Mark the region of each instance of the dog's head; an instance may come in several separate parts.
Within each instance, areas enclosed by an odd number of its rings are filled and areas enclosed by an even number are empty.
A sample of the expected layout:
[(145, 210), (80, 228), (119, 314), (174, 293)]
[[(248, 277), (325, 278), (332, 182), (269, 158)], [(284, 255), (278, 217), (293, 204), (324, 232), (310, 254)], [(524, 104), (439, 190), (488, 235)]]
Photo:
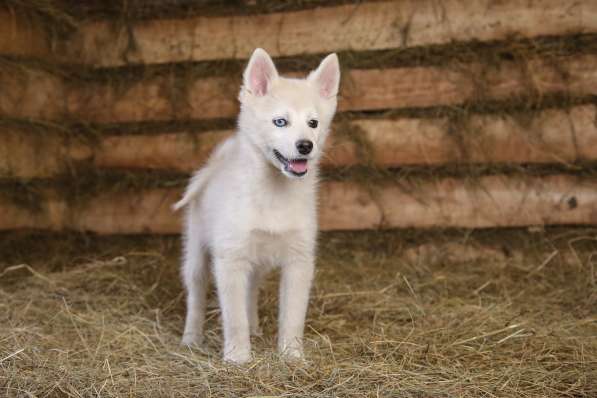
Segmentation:
[(316, 70), (312, 71), (306, 79), (294, 79), (280, 77), (270, 56), (262, 49), (257, 48), (253, 53), (244, 74), (244, 79), (240, 94), (241, 109), (239, 124), (241, 134), (247, 134), (251, 142), (262, 152), (266, 159), (288, 177), (299, 178), (306, 175), (310, 167), (316, 165), (322, 153), (322, 149), (328, 134), (330, 124), (336, 109), (340, 75), (339, 63), (336, 54), (330, 54), (324, 59)]

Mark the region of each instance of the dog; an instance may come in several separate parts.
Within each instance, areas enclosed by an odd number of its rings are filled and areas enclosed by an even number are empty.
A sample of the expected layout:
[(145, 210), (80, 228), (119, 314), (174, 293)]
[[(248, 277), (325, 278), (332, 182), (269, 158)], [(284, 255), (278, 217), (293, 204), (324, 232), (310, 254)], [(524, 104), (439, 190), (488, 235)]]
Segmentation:
[(265, 50), (257, 48), (253, 53), (244, 72), (239, 98), (241, 106), (236, 133), (216, 147), (205, 165), (192, 178), (181, 200), (174, 205), (174, 209), (186, 208), (182, 278), (185, 286), (187, 310), (182, 344), (189, 345), (202, 343), (209, 267), (211, 263), (221, 309), (224, 339), (223, 359), (240, 365), (251, 360), (250, 335), (260, 335), (257, 303), (260, 283), (267, 272), (275, 267), (281, 267), (278, 333), (278, 352), (287, 359), (303, 359), (303, 331), (314, 270), (317, 230), (317, 206), (318, 165), (336, 108), (340, 77), (339, 61), (336, 54), (329, 54), (306, 79), (281, 78), (272, 60)]

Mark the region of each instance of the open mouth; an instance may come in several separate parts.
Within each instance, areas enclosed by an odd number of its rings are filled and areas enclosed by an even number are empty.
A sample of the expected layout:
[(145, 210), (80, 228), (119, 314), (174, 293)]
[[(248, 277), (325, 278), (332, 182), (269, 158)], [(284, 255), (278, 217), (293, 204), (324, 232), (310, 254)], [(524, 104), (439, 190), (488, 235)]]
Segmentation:
[(304, 176), (307, 172), (307, 159), (288, 159), (283, 156), (280, 152), (275, 149), (274, 148), (273, 152), (277, 160), (281, 162), (284, 166), (284, 170), (296, 176)]

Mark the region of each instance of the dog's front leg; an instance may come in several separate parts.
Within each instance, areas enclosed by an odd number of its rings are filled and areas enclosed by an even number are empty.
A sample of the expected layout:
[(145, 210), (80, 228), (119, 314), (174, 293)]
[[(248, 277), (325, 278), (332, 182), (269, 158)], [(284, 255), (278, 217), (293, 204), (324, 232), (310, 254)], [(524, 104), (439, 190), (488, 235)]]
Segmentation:
[(250, 292), (249, 311), (249, 316), (250, 334), (253, 336), (262, 336), (262, 330), (259, 324), (258, 308), (258, 304), (259, 290), (264, 278), (265, 272), (259, 269), (255, 269), (250, 280)]
[(224, 360), (240, 364), (250, 361), (251, 354), (248, 313), (250, 265), (246, 262), (221, 258), (214, 258), (214, 265), (215, 276), (222, 315), (224, 338)]
[(303, 333), (306, 314), (308, 305), (310, 289), (313, 277), (314, 267), (314, 258), (307, 256), (294, 258), (284, 265), (282, 269), (280, 292), (280, 306), (278, 344), (278, 348), (281, 355), (293, 358), (303, 358)]

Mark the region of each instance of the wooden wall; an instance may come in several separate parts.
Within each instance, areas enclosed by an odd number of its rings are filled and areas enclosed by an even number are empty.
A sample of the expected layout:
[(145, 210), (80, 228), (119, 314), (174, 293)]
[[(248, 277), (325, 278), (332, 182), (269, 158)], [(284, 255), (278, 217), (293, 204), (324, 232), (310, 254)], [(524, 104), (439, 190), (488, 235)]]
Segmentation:
[(145, 16), (138, 19), (104, 15), (82, 18), (64, 30), (50, 18), (34, 18), (15, 7), (0, 8), (0, 225), (0, 230), (33, 229), (90, 231), (103, 234), (178, 233), (180, 216), (170, 211), (189, 173), (204, 162), (214, 145), (232, 133), (242, 66), (255, 47), (265, 47), (288, 75), (304, 75), (325, 53), (338, 52), (344, 69), (339, 110), (324, 167), (320, 212), (322, 230), (385, 228), (508, 227), (538, 225), (597, 225), (597, 96), (597, 2), (590, 0), (501, 1), (483, 0), (397, 0), (321, 6), (271, 12), (209, 12), (200, 8), (182, 17)]

